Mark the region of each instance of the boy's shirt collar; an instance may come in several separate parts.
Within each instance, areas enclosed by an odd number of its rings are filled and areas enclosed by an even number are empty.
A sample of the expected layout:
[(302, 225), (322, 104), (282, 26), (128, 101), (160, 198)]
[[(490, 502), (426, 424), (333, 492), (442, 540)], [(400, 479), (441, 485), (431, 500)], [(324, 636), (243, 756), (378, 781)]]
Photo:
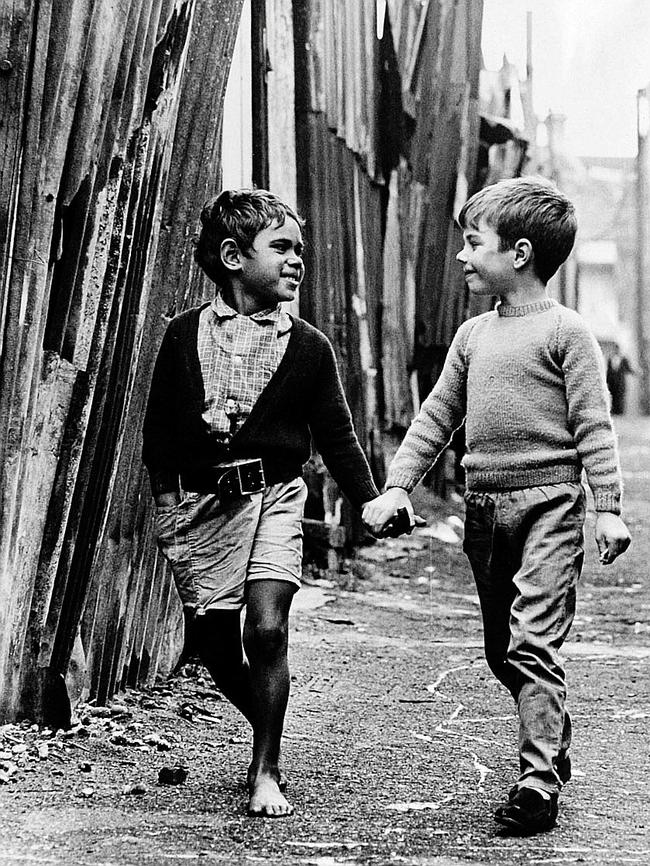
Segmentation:
[[(245, 317), (259, 324), (268, 324), (277, 323), (278, 331), (279, 336), (291, 330), (292, 325), (290, 317), (279, 303), (277, 307), (257, 312), (249, 316)], [(225, 302), (219, 291), (211, 303), (211, 308), (215, 315), (219, 320), (236, 318), (240, 314)]]

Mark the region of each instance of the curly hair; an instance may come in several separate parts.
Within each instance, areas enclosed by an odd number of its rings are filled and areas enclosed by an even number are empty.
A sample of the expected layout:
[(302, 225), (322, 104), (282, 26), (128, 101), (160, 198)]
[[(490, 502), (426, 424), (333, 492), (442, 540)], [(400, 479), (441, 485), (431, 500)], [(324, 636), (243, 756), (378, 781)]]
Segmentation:
[(195, 260), (211, 280), (219, 284), (228, 273), (221, 260), (221, 245), (224, 239), (233, 239), (243, 254), (250, 250), (258, 233), (273, 224), (282, 226), (287, 218), (291, 218), (302, 228), (305, 221), (288, 205), (271, 192), (261, 189), (240, 189), (238, 190), (225, 190), (205, 203), (200, 215), (202, 228), (196, 244), (194, 255)]
[(477, 228), (482, 219), (500, 236), (500, 250), (513, 249), (518, 240), (526, 238), (530, 241), (534, 254), (533, 268), (538, 277), (545, 283), (552, 277), (571, 252), (575, 239), (577, 224), (574, 206), (568, 198), (543, 177), (523, 177), (499, 181), (482, 189), (469, 198), (459, 213), (458, 222), (462, 229)]

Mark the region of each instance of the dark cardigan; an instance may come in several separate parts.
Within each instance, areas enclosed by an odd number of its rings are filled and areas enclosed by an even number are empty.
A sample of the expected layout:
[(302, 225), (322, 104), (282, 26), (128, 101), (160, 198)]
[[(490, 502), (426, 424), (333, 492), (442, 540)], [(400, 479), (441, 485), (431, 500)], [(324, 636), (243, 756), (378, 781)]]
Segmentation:
[(205, 395), (197, 347), (199, 317), (202, 307), (189, 309), (172, 320), (164, 336), (155, 366), (143, 428), (143, 460), (148, 470), (154, 495), (179, 490), (179, 475), (198, 472), (222, 462), (245, 458), (262, 458), (267, 485), (290, 480), (301, 475), (303, 465), (310, 457), (310, 434), (329, 471), (355, 508), (379, 494), (353, 428), (351, 416), (341, 384), (332, 347), (325, 335), (308, 323), (292, 317), (292, 329), (287, 348), (278, 368), (255, 404), (249, 416), (226, 447), (215, 439), (203, 417)]

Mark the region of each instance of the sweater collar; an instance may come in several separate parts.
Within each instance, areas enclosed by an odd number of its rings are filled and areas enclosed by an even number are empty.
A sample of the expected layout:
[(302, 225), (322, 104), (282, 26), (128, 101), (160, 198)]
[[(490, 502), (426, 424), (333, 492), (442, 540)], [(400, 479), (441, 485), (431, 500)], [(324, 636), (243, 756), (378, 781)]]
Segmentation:
[(545, 299), (528, 304), (517, 306), (510, 305), (500, 302), (496, 307), (497, 312), (500, 317), (520, 317), (548, 310), (558, 305), (558, 302), (552, 298), (545, 298)]

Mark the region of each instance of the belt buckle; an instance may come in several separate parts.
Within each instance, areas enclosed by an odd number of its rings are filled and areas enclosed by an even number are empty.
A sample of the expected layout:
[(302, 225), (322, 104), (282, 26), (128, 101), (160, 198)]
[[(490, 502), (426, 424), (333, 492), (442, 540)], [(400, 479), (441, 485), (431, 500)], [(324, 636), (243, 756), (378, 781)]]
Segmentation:
[[(237, 472), (240, 490), (242, 495), (249, 495), (263, 491), (265, 484), (265, 480), (262, 461), (261, 459), (255, 459), (237, 464)], [(246, 471), (245, 477), (243, 470)]]
[(228, 464), (220, 464), (226, 470), (219, 479), (217, 483), (217, 489), (220, 501), (224, 504), (229, 504), (244, 496), (262, 492), (265, 486), (265, 481), (262, 460), (260, 459), (234, 461)]

